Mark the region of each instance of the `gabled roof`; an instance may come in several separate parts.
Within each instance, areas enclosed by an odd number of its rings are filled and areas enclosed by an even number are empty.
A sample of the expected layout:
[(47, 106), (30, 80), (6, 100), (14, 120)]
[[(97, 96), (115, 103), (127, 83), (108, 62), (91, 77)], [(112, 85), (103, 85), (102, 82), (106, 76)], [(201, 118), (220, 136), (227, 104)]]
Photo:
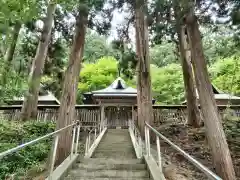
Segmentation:
[(211, 84), (212, 85), (213, 93), (216, 94), (220, 94), (224, 93), (224, 92), (218, 89), (215, 85)]
[[(225, 93), (217, 88), (216, 86), (212, 84), (212, 89), (214, 94), (214, 98), (217, 100), (240, 100), (240, 97)], [(196, 95), (198, 99), (199, 97), (198, 92), (196, 88)], [(182, 103), (186, 103), (186, 99), (185, 101)]]
[(226, 99), (229, 100), (227, 99), (232, 100), (240, 100), (240, 97), (229, 94), (221, 93), (219, 94), (214, 94), (215, 99)]
[(101, 90), (93, 91), (92, 92), (93, 95), (102, 96), (112, 96), (117, 95), (126, 96), (130, 95), (128, 96), (137, 96), (137, 90), (131, 87), (128, 87), (125, 82), (122, 78), (118, 77), (111, 85), (106, 88)]
[[(60, 104), (59, 100), (49, 91), (47, 91), (47, 94), (41, 95), (38, 96), (38, 102), (44, 101), (45, 102), (49, 101), (56, 102), (56, 104)], [(20, 98), (16, 97), (11, 101), (24, 101), (24, 97), (18, 97)]]

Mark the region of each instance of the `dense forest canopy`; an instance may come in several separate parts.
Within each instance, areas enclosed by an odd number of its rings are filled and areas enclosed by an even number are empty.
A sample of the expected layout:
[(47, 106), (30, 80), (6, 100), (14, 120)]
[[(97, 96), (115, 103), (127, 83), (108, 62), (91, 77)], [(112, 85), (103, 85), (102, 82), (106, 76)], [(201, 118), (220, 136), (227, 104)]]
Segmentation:
[[(120, 59), (119, 50), (114, 49), (113, 45), (106, 36), (101, 36), (96, 32), (88, 30), (86, 38), (86, 42), (83, 59), (84, 63), (82, 66), (78, 88), (78, 103), (82, 103), (82, 94), (94, 90), (102, 89), (109, 85), (118, 75), (118, 68)], [(217, 87), (224, 92), (236, 95), (240, 95), (240, 58), (238, 48), (234, 44), (234, 38), (230, 35), (221, 35), (222, 31), (212, 33), (210, 29), (205, 29), (203, 39), (204, 51), (208, 62), (212, 83)], [(152, 75), (152, 85), (153, 95), (159, 104), (179, 104), (184, 101), (184, 90), (181, 65), (176, 47), (173, 42), (163, 41), (160, 44), (154, 45), (150, 48), (150, 52)], [(36, 34), (33, 36), (28, 35), (27, 32), (21, 32), (14, 57), (12, 62), (13, 66), (11, 70), (7, 75), (9, 80), (7, 84), (1, 86), (1, 93), (5, 95), (1, 97), (1, 101), (12, 98), (15, 96), (22, 96), (27, 87), (27, 77), (30, 67), (30, 63), (36, 50), (37, 44)], [(65, 71), (68, 55), (68, 44), (64, 38), (60, 38), (50, 44), (49, 50), (44, 69), (44, 76), (40, 79), (44, 89), (53, 92), (56, 97), (60, 99), (63, 72)], [(127, 82), (131, 86), (136, 88), (136, 81), (135, 77), (129, 78), (123, 73), (121, 75)]]
[[(109, 3), (108, 7), (101, 3), (91, 4), (93, 8), (89, 15), (89, 21), (85, 44), (82, 69), (78, 89), (78, 98), (77, 103), (81, 103), (82, 94), (88, 91), (105, 88), (117, 75), (120, 67), (121, 75), (131, 86), (136, 87), (134, 47), (134, 43), (128, 40), (134, 40), (133, 36), (129, 36), (128, 32), (132, 33), (133, 21), (133, 14), (128, 12), (133, 8), (131, 3), (118, 2), (114, 4)], [(31, 69), (31, 64), (36, 52), (46, 9), (46, 4), (42, 1), (32, 1), (28, 3), (23, 1), (16, 3), (7, 0), (1, 8), (1, 19), (5, 19), (0, 24), (1, 35), (0, 54), (1, 62), (0, 60), (1, 67), (4, 67), (4, 58), (11, 43), (14, 37), (14, 32), (17, 36), (16, 47), (8, 69), (6, 74), (2, 68), (0, 75), (5, 77), (4, 83), (0, 83), (1, 104), (10, 98), (23, 96), (27, 89), (28, 85), (28, 75)], [(184, 101), (184, 97), (183, 80), (180, 65), (181, 65), (178, 46), (174, 29), (174, 23), (167, 18), (167, 11), (170, 6), (166, 1), (161, 3), (157, 2), (150, 3), (149, 13), (150, 39), (151, 41), (150, 54), (152, 86), (153, 95), (157, 102), (163, 104), (178, 104)], [(208, 9), (212, 12), (215, 19), (215, 24), (209, 19), (209, 14), (204, 14), (200, 17), (204, 54), (208, 63), (212, 83), (224, 92), (236, 95), (240, 95), (239, 71), (239, 33), (237, 21), (238, 17), (234, 10), (237, 6), (233, 6), (232, 13), (233, 19), (230, 19), (226, 8), (222, 11), (209, 5)], [(66, 69), (69, 53), (69, 46), (72, 41), (76, 11), (76, 5), (73, 0), (68, 5), (62, 0), (56, 8), (54, 24), (45, 63), (41, 80), (42, 87), (46, 90), (53, 92), (56, 97), (60, 98), (62, 90), (61, 89), (63, 78), (63, 74)], [(121, 24), (116, 30), (111, 29), (111, 20), (117, 21), (121, 15)], [(124, 48), (116, 48), (113, 38), (117, 38), (124, 44)], [(161, 11), (163, 17), (162, 22), (157, 19), (155, 11)], [(200, 12), (204, 6), (204, 3), (197, 6)], [(101, 66), (105, 59), (109, 59), (105, 66)], [(89, 77), (87, 73), (93, 70), (94, 72)], [(17, 10), (24, 9), (24, 13)], [(222, 17), (226, 21), (219, 21)], [(101, 12), (100, 7), (104, 7)], [(118, 24), (116, 21), (112, 24)], [(158, 20), (159, 24), (155, 24)], [(118, 37), (114, 37), (117, 33)], [(131, 66), (128, 62), (132, 62)]]

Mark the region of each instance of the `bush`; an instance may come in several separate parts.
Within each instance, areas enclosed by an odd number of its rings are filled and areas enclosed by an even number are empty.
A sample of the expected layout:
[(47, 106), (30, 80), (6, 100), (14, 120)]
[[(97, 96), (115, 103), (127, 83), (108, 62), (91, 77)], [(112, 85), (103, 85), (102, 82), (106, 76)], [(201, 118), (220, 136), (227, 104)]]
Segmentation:
[[(16, 122), (2, 121), (0, 124), (0, 152), (2, 152), (11, 148), (12, 148), (46, 134), (54, 131), (55, 125), (51, 122), (41, 122), (31, 121), (22, 123)], [(17, 152), (8, 155), (1, 159), (0, 170), (0, 179), (5, 179), (5, 177), (11, 174), (20, 174), (26, 172), (30, 168), (43, 161), (47, 158), (51, 145), (51, 139), (47, 139), (33, 145), (25, 148)]]

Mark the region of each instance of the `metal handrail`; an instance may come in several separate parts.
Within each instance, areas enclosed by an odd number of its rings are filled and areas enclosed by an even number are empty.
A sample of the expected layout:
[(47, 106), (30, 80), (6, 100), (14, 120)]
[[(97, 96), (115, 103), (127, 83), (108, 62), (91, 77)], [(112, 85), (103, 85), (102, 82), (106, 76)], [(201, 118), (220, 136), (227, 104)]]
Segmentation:
[(65, 127), (53, 132), (38, 138), (26, 143), (22, 144), (18, 146), (8, 150), (0, 153), (0, 159), (1, 159), (5, 156), (9, 154), (13, 153), (23, 148), (36, 143), (47, 138), (56, 134), (67, 129), (68, 128), (73, 126), (77, 124), (75, 123), (73, 124), (72, 124), (68, 126)]
[(96, 140), (97, 134), (96, 135), (98, 127), (99, 126), (95, 126), (95, 127), (91, 129), (88, 133), (88, 136), (86, 138), (86, 144), (85, 151), (85, 155), (87, 155), (89, 150), (91, 146), (91, 134), (94, 130), (94, 140)]
[[(32, 145), (41, 141), (49, 137), (54, 136), (54, 140), (53, 149), (51, 156), (50, 167), (49, 175), (48, 179), (51, 180), (54, 168), (55, 161), (57, 148), (58, 144), (59, 136), (62, 132), (72, 127), (73, 127), (73, 133), (71, 150), (70, 159), (71, 159), (73, 154), (74, 148), (74, 143), (76, 139), (75, 150), (75, 154), (77, 154), (78, 143), (79, 139), (80, 131), (80, 125), (79, 121), (76, 122), (63, 128), (57, 130), (53, 132), (43, 136), (35, 139), (31, 141), (18, 146), (8, 150), (0, 153), (0, 160), (4, 157), (15, 152), (20, 150), (28, 146)], [(76, 131), (77, 129), (77, 133), (76, 135)]]
[(146, 122), (145, 123), (145, 137), (147, 154), (149, 157), (151, 153), (150, 150), (150, 142), (149, 129), (153, 131), (156, 135), (157, 139), (158, 160), (160, 164), (159, 165), (161, 170), (162, 170), (161, 163), (160, 146), (159, 137), (172, 147), (174, 149), (180, 153), (189, 161), (197, 168), (205, 174), (209, 179), (216, 180), (222, 180), (222, 178), (221, 178), (214, 173), (205, 166), (195, 159), (190, 155), (183, 150), (172, 142), (170, 140), (160, 133), (150, 125)]
[[(106, 121), (101, 121), (100, 123), (93, 128), (88, 132), (88, 136), (86, 137), (85, 152), (85, 157), (89, 152), (89, 151), (93, 145), (98, 136), (101, 134), (104, 129), (105, 125), (106, 125)], [(92, 140), (91, 138), (91, 134), (94, 130), (94, 139), (95, 140), (91, 141)]]
[(134, 137), (132, 138), (134, 138), (133, 142), (134, 146), (134, 149), (135, 147), (138, 154), (137, 155), (138, 158), (142, 158), (143, 153), (143, 149), (142, 144), (143, 146), (141, 135), (139, 130), (135, 124), (133, 120), (129, 120), (129, 128), (130, 128), (132, 132)]

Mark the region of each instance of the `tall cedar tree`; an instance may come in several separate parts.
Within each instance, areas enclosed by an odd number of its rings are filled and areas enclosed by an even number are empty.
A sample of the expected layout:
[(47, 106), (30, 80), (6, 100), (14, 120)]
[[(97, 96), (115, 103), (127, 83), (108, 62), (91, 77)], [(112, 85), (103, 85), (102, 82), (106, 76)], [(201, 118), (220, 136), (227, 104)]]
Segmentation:
[(181, 25), (182, 27), (181, 19), (183, 11), (180, 7), (178, 0), (172, 0), (170, 1), (162, 0), (151, 1), (150, 8), (150, 14), (148, 18), (149, 20), (150, 26), (149, 26), (152, 38), (153, 43), (157, 44), (161, 43), (163, 38), (167, 37), (168, 38), (170, 37), (172, 42), (176, 43), (177, 54), (180, 58), (183, 71), (183, 77), (185, 89), (185, 95), (187, 103), (187, 122), (190, 126), (199, 127), (201, 123), (201, 119), (200, 112), (198, 105), (196, 93), (196, 88), (194, 85), (192, 69), (191, 64), (191, 57), (187, 54), (188, 50), (184, 45), (185, 45), (184, 39), (182, 39), (181, 34)]
[(8, 65), (5, 67), (9, 68), (8, 67), (13, 59), (13, 57), (15, 50), (19, 34), (21, 27), (21, 23), (17, 22), (16, 22), (13, 28), (11, 40), (11, 42), (7, 50), (4, 58), (5, 62)]
[(194, 84), (194, 80), (192, 67), (191, 62), (191, 52), (189, 55), (189, 49), (188, 45), (186, 41), (185, 34), (182, 23), (181, 22), (181, 15), (182, 13), (179, 4), (178, 0), (174, 0), (173, 4), (174, 14), (176, 21), (175, 28), (177, 35), (178, 39), (179, 47), (181, 62), (183, 73), (183, 77), (185, 89), (185, 95), (187, 102), (187, 123), (195, 127), (200, 127), (201, 123), (201, 118), (200, 111), (198, 107), (198, 104), (196, 92), (196, 88)]
[[(58, 116), (57, 125), (58, 129), (65, 127), (73, 122), (75, 115), (75, 110), (77, 90), (80, 70), (82, 61), (84, 46), (86, 32), (86, 28), (88, 23), (88, 6), (80, 0), (79, 4), (78, 13), (76, 20), (75, 33), (72, 46), (68, 64), (65, 74), (63, 86), (61, 99), (61, 103)], [(60, 136), (58, 147), (56, 164), (59, 165), (69, 155), (71, 144), (71, 130), (69, 130)]]
[(45, 19), (44, 20), (44, 24), (43, 28), (39, 42), (35, 57), (32, 63), (32, 66), (31, 71), (29, 75), (29, 87), (28, 92), (25, 96), (21, 114), (21, 119), (24, 120), (29, 120), (30, 118), (34, 118), (37, 116), (37, 112), (38, 98), (40, 87), (40, 82), (47, 53), (53, 24), (55, 11), (56, 7), (56, 3), (51, 1), (50, 0), (47, 10), (47, 15)]
[(16, 22), (13, 27), (13, 28), (11, 36), (11, 42), (9, 46), (6, 51), (4, 58), (4, 63), (2, 68), (1, 69), (2, 73), (2, 77), (1, 81), (2, 84), (6, 84), (7, 82), (7, 74), (9, 71), (11, 67), (11, 65), (13, 58), (17, 42), (19, 34), (21, 27), (21, 23), (17, 22)]
[(144, 135), (144, 125), (145, 121), (151, 124), (153, 120), (152, 100), (151, 85), (150, 66), (149, 51), (149, 47), (148, 28), (146, 16), (145, 14), (147, 6), (146, 1), (142, 0), (136, 0), (135, 14), (135, 18), (136, 42), (136, 52), (138, 64), (137, 65), (137, 87), (138, 95), (137, 93), (138, 115), (138, 126), (143, 137)]
[[(62, 128), (72, 123), (76, 119), (75, 108), (77, 92), (78, 83), (83, 54), (84, 50), (84, 46), (87, 27), (96, 29), (98, 33), (102, 34), (106, 34), (111, 27), (112, 11), (114, 10), (112, 6), (104, 7), (106, 1), (97, 1), (79, 0), (78, 9), (76, 20), (75, 30), (72, 47), (70, 52), (68, 66), (65, 72), (61, 98), (61, 103), (58, 115), (57, 129)], [(58, 147), (56, 164), (60, 164), (69, 154), (70, 150), (71, 135), (71, 131), (66, 131), (60, 136)], [(94, 18), (98, 14), (103, 18)]]
[(221, 116), (219, 115), (210, 80), (208, 73), (206, 62), (203, 51), (201, 36), (197, 19), (193, 11), (192, 5), (187, 5), (188, 8), (185, 15), (184, 20), (186, 24), (188, 37), (191, 50), (193, 65), (195, 76), (195, 78), (198, 90), (201, 108), (203, 116), (204, 124), (206, 128), (206, 133), (209, 145), (210, 145), (217, 174), (221, 176), (225, 180), (235, 180), (236, 178), (229, 149), (223, 129)]

